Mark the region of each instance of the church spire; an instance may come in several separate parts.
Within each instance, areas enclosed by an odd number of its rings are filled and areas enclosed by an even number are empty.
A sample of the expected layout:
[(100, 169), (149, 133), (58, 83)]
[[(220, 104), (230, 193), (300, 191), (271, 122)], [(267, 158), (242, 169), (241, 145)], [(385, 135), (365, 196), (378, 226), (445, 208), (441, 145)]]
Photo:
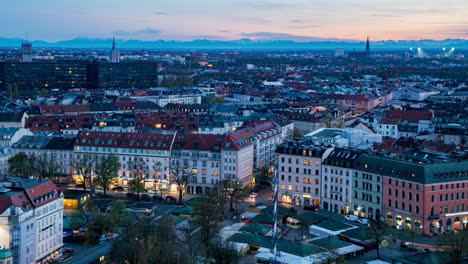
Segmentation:
[(370, 48), (369, 37), (367, 37), (366, 49), (365, 50), (366, 55), (370, 55)]
[(115, 38), (113, 35), (112, 49), (113, 50), (115, 50)]

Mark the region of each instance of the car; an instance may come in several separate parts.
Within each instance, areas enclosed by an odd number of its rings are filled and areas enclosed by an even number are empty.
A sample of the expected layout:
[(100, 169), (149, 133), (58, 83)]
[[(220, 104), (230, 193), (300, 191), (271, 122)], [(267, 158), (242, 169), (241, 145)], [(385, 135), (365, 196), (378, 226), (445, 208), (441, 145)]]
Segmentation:
[(357, 221), (360, 219), (356, 216), (354, 215), (346, 215), (344, 218), (347, 220), (356, 222)]
[(84, 188), (84, 185), (82, 184), (76, 184), (75, 187), (78, 188)]
[(361, 218), (363, 219), (360, 219), (357, 221), (361, 224), (367, 225), (370, 224), (370, 220), (366, 218)]
[(158, 195), (154, 195), (152, 198), (154, 199), (152, 200), (160, 201), (164, 201), (164, 197)]
[(316, 206), (312, 205), (306, 205), (302, 208), (305, 210), (312, 211), (317, 211), (318, 209)]
[(177, 198), (173, 196), (166, 196), (165, 199), (167, 201), (177, 201)]
[(112, 190), (113, 191), (124, 191), (124, 188), (121, 186), (115, 186), (117, 187), (113, 187)]
[(142, 194), (141, 195), (141, 200), (147, 201), (151, 201), (153, 200), (151, 195), (150, 195), (146, 193)]
[(254, 192), (253, 192), (251, 193), (250, 193), (249, 197), (252, 198), (256, 198), (258, 194)]
[(126, 196), (129, 197), (137, 197), (137, 194), (136, 194), (132, 192), (127, 192)]

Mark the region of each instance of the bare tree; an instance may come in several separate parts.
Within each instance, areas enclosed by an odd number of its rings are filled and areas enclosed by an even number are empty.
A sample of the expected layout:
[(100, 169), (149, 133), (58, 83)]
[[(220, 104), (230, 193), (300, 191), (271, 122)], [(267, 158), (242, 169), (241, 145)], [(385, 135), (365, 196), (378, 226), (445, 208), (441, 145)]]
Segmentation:
[(80, 158), (80, 155), (76, 155), (76, 156), (73, 162), (73, 167), (76, 172), (76, 173), (80, 179), (80, 183), (83, 184), (84, 191), (86, 191), (87, 181), (91, 186), (92, 182), (91, 179), (96, 167), (96, 158), (94, 155), (88, 154), (83, 154)]
[(185, 193), (191, 177), (188, 172), (188, 167), (184, 167), (178, 162), (177, 161), (176, 165), (172, 166), (171, 171), (171, 180), (176, 186), (176, 188), (179, 194), (179, 204), (183, 204), (183, 196)]
[(380, 249), (381, 245), (384, 240), (385, 236), (388, 232), (388, 227), (381, 219), (380, 221), (380, 217), (377, 217), (375, 221), (372, 222), (370, 227), (372, 236), (375, 241), (377, 249), (377, 259), (380, 259)]
[(439, 246), (445, 253), (451, 257), (451, 263), (458, 264), (462, 263), (463, 259), (468, 256), (468, 230), (464, 230), (456, 232), (450, 233), (446, 233), (440, 236), (437, 241)]
[(58, 172), (61, 167), (58, 163), (55, 156), (53, 155), (48, 155), (47, 153), (43, 153), (45, 154), (39, 155), (34, 159), (34, 163), (33, 167), (35, 168), (36, 172), (36, 177), (43, 179), (44, 178), (53, 179), (56, 177)]
[(137, 193), (137, 199), (140, 199), (140, 192), (144, 192), (145, 188), (144, 183), (144, 178), (145, 180), (147, 173), (148, 175), (149, 168), (145, 161), (144, 161), (142, 157), (135, 157), (134, 159), (129, 161), (128, 164), (128, 168), (132, 170), (133, 172), (133, 179), (129, 181), (128, 185), (130, 190)]
[(103, 188), (104, 196), (106, 196), (106, 192), (110, 185), (112, 181), (116, 178), (117, 174), (118, 171), (120, 167), (120, 163), (118, 157), (115, 155), (110, 155), (108, 156), (104, 156), (99, 159), (98, 160), (96, 166), (96, 182)]

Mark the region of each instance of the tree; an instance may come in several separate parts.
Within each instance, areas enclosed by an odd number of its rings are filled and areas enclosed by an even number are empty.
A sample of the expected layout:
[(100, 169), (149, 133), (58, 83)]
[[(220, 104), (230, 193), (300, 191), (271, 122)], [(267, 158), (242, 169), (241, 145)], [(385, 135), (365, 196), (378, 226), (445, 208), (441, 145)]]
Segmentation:
[(48, 155), (47, 153), (43, 153), (45, 154), (39, 155), (35, 158), (33, 167), (35, 168), (36, 174), (35, 172), (36, 176), (37, 177), (41, 179), (46, 178), (51, 179), (55, 179), (61, 166), (58, 163), (55, 156), (53, 155)]
[[(236, 181), (227, 180), (223, 180), (222, 182), (224, 190), (230, 201), (230, 211), (235, 211), (237, 215), (237, 201), (245, 198), (248, 197), (249, 192), (248, 187), (244, 186), (240, 182)], [(236, 208), (235, 210), (233, 206), (234, 200), (236, 203)]]
[(334, 125), (332, 124), (333, 120), (333, 117), (330, 115), (328, 115), (323, 118), (324, 125), (325, 123), (326, 128), (330, 128)]
[(133, 225), (117, 239), (113, 242), (111, 253), (112, 260), (118, 263), (139, 264), (149, 264), (153, 263), (168, 264), (183, 264), (188, 263), (188, 256), (185, 244), (178, 238), (171, 216), (164, 216), (156, 221), (145, 217)]
[(91, 179), (96, 167), (96, 157), (93, 155), (87, 154), (83, 154), (80, 159), (80, 155), (76, 155), (76, 156), (73, 162), (73, 166), (76, 173), (79, 178), (79, 182), (83, 185), (84, 191), (86, 191), (87, 182), (88, 180), (90, 185), (91, 183)]
[(93, 217), (93, 216), (97, 214), (98, 210), (97, 206), (90, 201), (86, 201), (88, 202), (81, 203), (78, 207), (78, 209), (72, 212), (70, 224), (74, 229), (83, 226), (87, 226), (90, 222)]
[(377, 254), (377, 258), (380, 259), (380, 248), (385, 236), (388, 232), (388, 227), (384, 222), (380, 220), (380, 217), (377, 217), (376, 220), (371, 223), (370, 227), (372, 236), (376, 244)]
[(462, 231), (446, 233), (438, 237), (437, 244), (443, 251), (445, 253), (451, 257), (451, 263), (456, 264), (460, 264), (467, 255), (468, 257), (468, 230), (462, 230)]
[(29, 156), (23, 152), (22, 152), (15, 154), (8, 159), (8, 174), (11, 176), (15, 177), (28, 178), (34, 171), (34, 166), (33, 168), (34, 161), (34, 157), (30, 156)]
[(96, 183), (102, 187), (103, 188), (104, 196), (106, 196), (106, 192), (108, 189), (114, 178), (116, 178), (118, 170), (119, 170), (121, 165), (117, 156), (112, 154), (112, 155), (101, 157), (98, 161), (96, 165)]
[(260, 167), (257, 171), (256, 183), (258, 184), (262, 182), (271, 182), (273, 177), (273, 172), (269, 169), (271, 168), (265, 167)]
[(128, 211), (125, 202), (121, 200), (116, 200), (112, 202), (111, 201), (110, 207), (111, 205), (109, 213), (112, 218), (115, 222), (115, 226), (118, 228), (124, 228), (128, 227), (128, 226), (134, 218), (131, 212)]
[(176, 165), (172, 167), (171, 172), (171, 180), (176, 186), (176, 188), (179, 194), (179, 204), (183, 204), (183, 196), (190, 180), (190, 176), (188, 173), (188, 169), (181, 166), (179, 162), (178, 161)]
[(133, 170), (133, 179), (129, 181), (128, 185), (129, 189), (130, 190), (137, 193), (137, 198), (139, 201), (140, 197), (140, 193), (144, 191), (145, 187), (144, 184), (144, 180), (146, 176), (148, 170), (148, 166), (141, 157), (138, 157), (133, 160), (129, 161), (128, 166), (129, 164), (128, 168)]
[(239, 255), (237, 251), (232, 245), (227, 242), (223, 242), (219, 237), (217, 237), (210, 242), (208, 249), (208, 258), (213, 259), (215, 263), (220, 264), (237, 264), (239, 261), (240, 256)]
[(195, 222), (201, 229), (202, 237), (202, 241), (209, 243), (210, 240), (214, 235), (216, 233), (220, 218), (217, 202), (213, 199), (207, 196), (202, 197), (193, 204), (193, 208), (195, 216)]
[(421, 228), (418, 227), (414, 225), (410, 226), (412, 227), (406, 226), (404, 227), (403, 231), (403, 235), (407, 240), (411, 241), (411, 248), (414, 248), (414, 240), (419, 237), (421, 236)]
[(97, 244), (103, 235), (113, 232), (115, 226), (115, 222), (111, 215), (103, 213), (98, 213), (94, 215), (93, 216), (87, 226), (86, 233), (87, 241), (85, 242), (92, 244)]

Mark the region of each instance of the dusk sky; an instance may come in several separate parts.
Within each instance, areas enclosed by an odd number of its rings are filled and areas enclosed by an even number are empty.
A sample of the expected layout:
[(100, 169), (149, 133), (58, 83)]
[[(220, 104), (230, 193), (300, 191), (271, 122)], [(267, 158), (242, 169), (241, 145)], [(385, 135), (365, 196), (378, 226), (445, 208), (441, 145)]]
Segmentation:
[(398, 0), (371, 0), (351, 1), (329, 0), (138, 0), (3, 0), (0, 12), (0, 37), (24, 37), (27, 31), (30, 40), (58, 41), (79, 37), (102, 38), (116, 37), (122, 39), (159, 40), (188, 40), (204, 38), (208, 39), (233, 40), (242, 38), (261, 39), (288, 39), (298, 41), (309, 41), (332, 38), (362, 40), (368, 35), (374, 40), (403, 40), (461, 38), (468, 39), (468, 0), (428, 0), (424, 1)]

